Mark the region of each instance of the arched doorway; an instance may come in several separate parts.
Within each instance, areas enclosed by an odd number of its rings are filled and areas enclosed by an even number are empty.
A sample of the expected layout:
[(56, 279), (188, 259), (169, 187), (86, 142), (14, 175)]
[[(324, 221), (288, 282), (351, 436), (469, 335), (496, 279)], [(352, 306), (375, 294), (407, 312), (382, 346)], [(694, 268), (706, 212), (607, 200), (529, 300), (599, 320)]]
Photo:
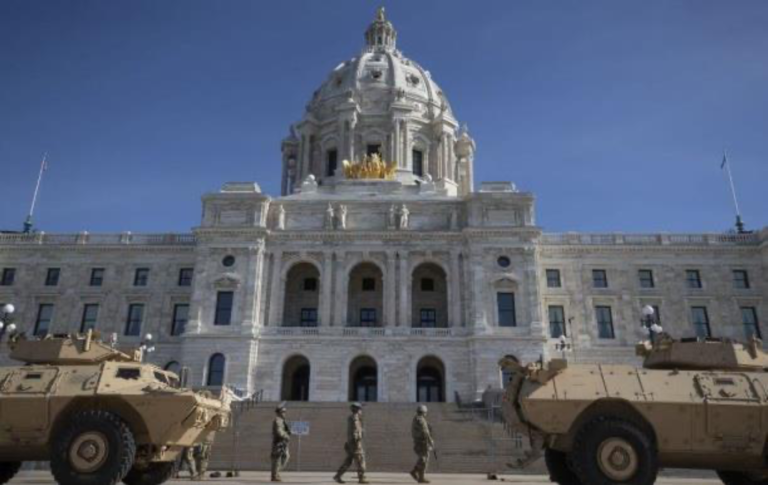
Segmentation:
[(411, 322), (414, 328), (444, 328), (448, 327), (447, 280), (446, 273), (439, 265), (432, 263), (423, 263), (415, 268), (412, 275), (412, 286), (411, 290), (412, 310)]
[(303, 356), (298, 355), (292, 357), (284, 364), (282, 382), (281, 399), (287, 401), (309, 401), (310, 377), (310, 362)]
[(421, 359), (417, 365), (416, 388), (416, 398), (418, 402), (445, 402), (445, 369), (441, 360), (436, 357), (429, 356)]
[(361, 402), (376, 402), (378, 399), (378, 375), (376, 362), (371, 358), (367, 356), (360, 356), (353, 360), (350, 365), (349, 374), (349, 400)]
[(349, 275), (348, 290), (347, 325), (355, 327), (376, 327), (383, 326), (383, 275), (379, 267), (372, 263), (361, 263), (354, 267)]
[(282, 326), (314, 327), (318, 326), (319, 320), (318, 314), (320, 287), (320, 274), (318, 270), (312, 263), (300, 262), (291, 267), (286, 276), (283, 318)]

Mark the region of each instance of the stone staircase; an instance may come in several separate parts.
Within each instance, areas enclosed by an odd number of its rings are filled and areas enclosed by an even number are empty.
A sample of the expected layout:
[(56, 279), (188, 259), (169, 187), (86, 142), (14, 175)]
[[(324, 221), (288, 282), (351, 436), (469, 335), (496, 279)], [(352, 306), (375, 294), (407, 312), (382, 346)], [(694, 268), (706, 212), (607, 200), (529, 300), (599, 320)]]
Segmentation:
[[(438, 460), (431, 459), (430, 471), (446, 473), (481, 473), (505, 471), (509, 456), (520, 451), (506, 434), (502, 424), (491, 422), (483, 411), (461, 410), (455, 404), (429, 404), (429, 419), (437, 444)], [(343, 445), (346, 434), (346, 425), (349, 409), (347, 403), (288, 403), (288, 421), (307, 421), (311, 430), (307, 436), (294, 437), (290, 445), (291, 460), (288, 471), (334, 471), (344, 459)], [(410, 470), (415, 462), (410, 428), (416, 405), (412, 403), (366, 403), (364, 407), (365, 445), (368, 470), (390, 472), (405, 472)], [(210, 467), (221, 470), (270, 470), (271, 427), (276, 403), (259, 403), (237, 414), (235, 425), (217, 436)]]

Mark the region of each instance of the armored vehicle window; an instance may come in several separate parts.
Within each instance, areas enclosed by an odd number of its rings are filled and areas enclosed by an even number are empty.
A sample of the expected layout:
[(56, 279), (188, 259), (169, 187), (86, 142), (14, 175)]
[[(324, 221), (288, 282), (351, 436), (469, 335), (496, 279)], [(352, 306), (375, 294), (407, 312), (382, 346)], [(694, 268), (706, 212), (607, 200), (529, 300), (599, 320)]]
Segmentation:
[(118, 368), (116, 375), (117, 378), (129, 380), (136, 380), (140, 379), (141, 375), (141, 370), (137, 368)]
[(745, 270), (733, 270), (734, 285), (735, 289), (749, 289), (750, 285), (748, 276), (748, 272)]
[(610, 306), (595, 306), (595, 312), (598, 328), (598, 337), (602, 339), (614, 339), (615, 337), (612, 315), (612, 310)]
[(548, 312), (549, 316), (550, 336), (552, 338), (559, 338), (562, 336), (568, 336), (565, 325), (564, 306), (549, 306)]
[(547, 288), (561, 288), (561, 279), (560, 270), (556, 269), (546, 269)]
[(84, 333), (90, 330), (95, 329), (97, 323), (97, 319), (99, 308), (99, 304), (86, 304), (84, 306), (80, 329), (80, 333)]
[(707, 309), (706, 307), (696, 306), (691, 308), (692, 320), (694, 327), (695, 333), (698, 338), (707, 338), (711, 337), (711, 332)]
[(0, 279), (0, 286), (13, 286), (15, 278), (16, 270), (15, 268), (4, 268), (2, 273), (2, 277)]
[(638, 273), (639, 281), (641, 288), (654, 288), (655, 284), (652, 270), (645, 269), (641, 269)]
[(134, 286), (147, 286), (148, 282), (149, 272), (150, 270), (147, 268), (137, 268), (135, 271)]
[(91, 271), (90, 283), (89, 284), (94, 287), (98, 287), (102, 286), (104, 277), (104, 272), (105, 272), (104, 268), (93, 268)]
[(502, 327), (512, 327), (516, 326), (515, 294), (511, 292), (497, 292), (497, 299), (498, 325)]
[(700, 274), (699, 270), (686, 270), (686, 278), (687, 288), (698, 289), (702, 288), (702, 283)]
[(326, 162), (326, 176), (330, 177), (334, 176), (337, 169), (338, 163), (338, 152), (335, 148), (327, 151)]
[(302, 308), (300, 314), (300, 320), (299, 325), (302, 327), (316, 327), (318, 322), (317, 308)]
[(45, 281), (45, 286), (57, 286), (59, 282), (60, 274), (60, 268), (48, 268)]
[(222, 291), (217, 293), (217, 297), (214, 321), (214, 325), (229, 325), (231, 322), (231, 318), (233, 306), (233, 292), (229, 291)]
[(144, 313), (144, 304), (131, 304), (129, 306), (128, 313), (124, 335), (129, 336), (140, 336)]
[(741, 307), (740, 309), (746, 338), (748, 340), (754, 337), (762, 339), (762, 336), (757, 316), (757, 312), (755, 307)]
[(593, 288), (608, 288), (608, 282), (606, 270), (596, 269), (592, 271), (593, 283)]
[(38, 373), (27, 373), (24, 378), (26, 380), (38, 380), (42, 378), (42, 374)]
[(188, 304), (174, 304), (173, 317), (171, 331), (171, 335), (174, 336), (182, 335), (184, 333), (187, 322), (188, 322), (189, 306)]
[(194, 272), (193, 268), (183, 268), (179, 270), (178, 286), (183, 287), (187, 287), (191, 286)]
[(170, 383), (165, 374), (155, 371), (153, 374), (156, 380), (163, 383), (170, 385)]
[(53, 316), (54, 306), (53, 304), (40, 304), (39, 306), (37, 319), (35, 324), (34, 333), (35, 336), (43, 336), (49, 333), (49, 331)]
[(424, 175), (423, 168), (423, 152), (419, 150), (412, 150), (412, 170), (414, 175), (421, 177)]

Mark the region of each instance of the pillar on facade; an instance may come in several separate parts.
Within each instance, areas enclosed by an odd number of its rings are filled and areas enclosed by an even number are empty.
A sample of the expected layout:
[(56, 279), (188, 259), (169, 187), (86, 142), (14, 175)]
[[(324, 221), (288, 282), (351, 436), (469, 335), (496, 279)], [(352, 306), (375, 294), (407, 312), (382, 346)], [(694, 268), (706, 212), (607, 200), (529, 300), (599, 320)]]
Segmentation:
[(461, 299), (460, 282), (461, 274), (459, 260), (460, 256), (458, 251), (453, 251), (450, 255), (450, 266), (449, 285), (450, 285), (449, 298), (450, 312), (449, 327), (458, 327), (462, 325), (461, 310)]
[(332, 309), (332, 298), (333, 268), (334, 252), (326, 252), (324, 255), (322, 278), (321, 284), (320, 313), (320, 325), (327, 326), (332, 325), (331, 315)]
[(408, 270), (408, 254), (405, 252), (399, 252), (399, 279), (398, 283), (399, 289), (399, 326), (407, 327), (411, 327), (410, 310), (409, 283), (410, 277)]
[(386, 272), (384, 276), (384, 322), (385, 326), (395, 326), (397, 318), (396, 295), (397, 288), (396, 267), (396, 259), (394, 251), (386, 252)]
[(272, 326), (280, 326), (282, 318), (283, 292), (281, 272), (282, 273), (282, 250), (274, 250), (272, 254), (271, 296), (270, 301), (270, 312), (268, 324)]

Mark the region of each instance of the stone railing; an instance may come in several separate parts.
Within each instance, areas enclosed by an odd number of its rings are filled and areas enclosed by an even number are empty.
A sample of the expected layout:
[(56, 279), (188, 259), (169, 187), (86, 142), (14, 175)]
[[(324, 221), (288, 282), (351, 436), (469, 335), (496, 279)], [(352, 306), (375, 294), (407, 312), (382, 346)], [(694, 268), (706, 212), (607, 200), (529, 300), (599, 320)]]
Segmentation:
[(18, 233), (8, 233), (0, 234), (0, 245), (193, 245), (197, 242), (194, 234), (178, 234), (174, 233), (154, 234), (134, 234), (130, 232), (115, 234), (92, 234), (85, 232), (70, 234), (47, 234), (42, 232), (28, 234)]
[(644, 245), (648, 246), (661, 245), (760, 245), (761, 238), (759, 233), (738, 234), (631, 234), (609, 233), (605, 234), (583, 233), (551, 233), (542, 235), (540, 241), (546, 245)]
[(322, 326), (318, 327), (273, 327), (262, 327), (260, 334), (266, 336), (288, 336), (292, 337), (309, 336), (350, 337), (405, 337), (412, 336), (435, 337), (458, 337), (470, 335), (471, 329), (462, 327), (450, 328), (421, 328), (399, 327), (343, 327), (339, 326), (329, 327)]

